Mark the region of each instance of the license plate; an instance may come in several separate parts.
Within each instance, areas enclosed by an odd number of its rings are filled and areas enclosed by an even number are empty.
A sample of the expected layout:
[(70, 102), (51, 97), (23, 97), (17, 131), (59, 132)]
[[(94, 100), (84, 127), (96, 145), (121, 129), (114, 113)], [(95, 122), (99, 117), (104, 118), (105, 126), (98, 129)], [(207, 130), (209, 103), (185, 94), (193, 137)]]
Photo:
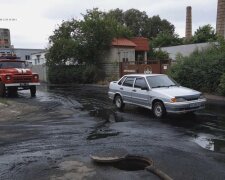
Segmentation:
[(20, 86), (28, 86), (28, 83), (20, 83)]
[(192, 108), (200, 106), (200, 103), (192, 103), (194, 104), (190, 104), (190, 108)]

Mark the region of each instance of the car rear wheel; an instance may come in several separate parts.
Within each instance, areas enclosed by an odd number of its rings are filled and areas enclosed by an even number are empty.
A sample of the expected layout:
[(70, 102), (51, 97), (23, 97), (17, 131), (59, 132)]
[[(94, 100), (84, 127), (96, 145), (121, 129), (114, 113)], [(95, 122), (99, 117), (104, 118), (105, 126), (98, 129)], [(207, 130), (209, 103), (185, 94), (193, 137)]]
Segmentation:
[(115, 102), (116, 107), (120, 110), (122, 110), (123, 109), (125, 104), (124, 104), (122, 99), (120, 95), (116, 95), (114, 102)]
[(159, 101), (157, 102), (155, 102), (153, 106), (153, 113), (156, 118), (163, 118), (161, 117), (165, 116), (166, 112), (166, 110), (163, 103)]
[(2, 83), (0, 83), (0, 97), (4, 97), (5, 96), (6, 88), (5, 90), (5, 85)]

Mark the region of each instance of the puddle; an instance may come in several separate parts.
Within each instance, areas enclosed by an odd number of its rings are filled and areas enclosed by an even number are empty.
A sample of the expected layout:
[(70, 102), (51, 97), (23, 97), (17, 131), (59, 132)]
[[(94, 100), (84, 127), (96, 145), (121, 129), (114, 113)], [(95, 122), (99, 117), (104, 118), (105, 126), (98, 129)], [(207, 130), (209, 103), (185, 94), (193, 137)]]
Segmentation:
[(197, 136), (194, 140), (195, 144), (196, 143), (203, 148), (211, 151), (225, 153), (225, 140), (212, 138), (208, 137), (204, 135), (200, 135), (202, 136)]
[(122, 117), (118, 116), (116, 113), (111, 111), (112, 110), (105, 109), (99, 110), (101, 109), (98, 109), (90, 111), (90, 115), (94, 117), (97, 117), (103, 119), (104, 121), (99, 123), (95, 126), (93, 131), (91, 132), (87, 138), (87, 140), (92, 140), (104, 138), (120, 135), (118, 134), (120, 133), (112, 129), (110, 129), (110, 127), (113, 123), (120, 122), (123, 120)]
[(122, 116), (120, 116), (115, 112), (109, 109), (93, 109), (95, 110), (90, 110), (89, 113), (92, 117), (97, 117), (102, 119), (105, 120), (105, 123), (123, 122), (124, 120)]
[(87, 140), (94, 140), (104, 138), (115, 136), (119, 135), (119, 132), (116, 131), (111, 129), (107, 126), (109, 126), (109, 123), (107, 122), (105, 122), (101, 124), (96, 126), (94, 130), (91, 132), (87, 138)]

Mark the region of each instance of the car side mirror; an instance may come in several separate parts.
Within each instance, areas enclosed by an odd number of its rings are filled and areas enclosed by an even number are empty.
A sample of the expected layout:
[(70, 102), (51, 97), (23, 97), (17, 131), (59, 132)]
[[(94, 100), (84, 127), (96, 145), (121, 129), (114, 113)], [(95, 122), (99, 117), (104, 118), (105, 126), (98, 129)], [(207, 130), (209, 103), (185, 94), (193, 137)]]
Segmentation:
[(149, 91), (149, 88), (147, 87), (142, 87), (141, 90), (144, 90)]

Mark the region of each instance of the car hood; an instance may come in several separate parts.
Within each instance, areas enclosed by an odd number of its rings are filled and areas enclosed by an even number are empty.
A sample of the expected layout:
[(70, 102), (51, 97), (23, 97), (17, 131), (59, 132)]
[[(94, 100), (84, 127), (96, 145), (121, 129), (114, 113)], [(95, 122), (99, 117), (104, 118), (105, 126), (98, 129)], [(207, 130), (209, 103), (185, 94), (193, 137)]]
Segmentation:
[(7, 68), (5, 69), (0, 69), (0, 73), (4, 73), (15, 74), (32, 74), (31, 70), (30, 69), (16, 68)]
[(195, 90), (180, 86), (178, 87), (169, 87), (157, 88), (153, 88), (152, 91), (168, 96), (173, 97), (182, 97), (196, 95), (202, 94), (201, 93)]

